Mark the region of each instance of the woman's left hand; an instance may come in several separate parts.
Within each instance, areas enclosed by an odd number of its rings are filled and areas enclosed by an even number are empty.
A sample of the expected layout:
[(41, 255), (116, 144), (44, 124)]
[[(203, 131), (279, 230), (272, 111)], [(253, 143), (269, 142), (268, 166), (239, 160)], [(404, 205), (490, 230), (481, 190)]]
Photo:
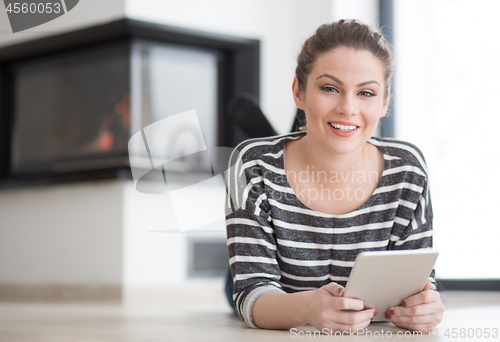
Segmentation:
[(431, 282), (427, 281), (423, 291), (408, 298), (398, 306), (389, 309), (384, 317), (400, 327), (416, 331), (428, 332), (433, 331), (438, 324), (442, 321), (443, 315), (445, 308), (441, 300), (439, 292), (431, 290)]

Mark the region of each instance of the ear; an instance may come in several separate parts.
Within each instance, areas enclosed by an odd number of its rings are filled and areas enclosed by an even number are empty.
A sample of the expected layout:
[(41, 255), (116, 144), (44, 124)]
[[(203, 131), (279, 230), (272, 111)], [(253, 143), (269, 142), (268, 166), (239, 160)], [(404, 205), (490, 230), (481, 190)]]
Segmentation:
[(295, 103), (298, 108), (304, 110), (303, 101), (304, 96), (304, 92), (299, 89), (298, 81), (297, 77), (294, 77), (292, 87), (292, 89), (294, 100)]
[(382, 108), (380, 117), (384, 117), (387, 113), (391, 95), (390, 91), (390, 87), (388, 87), (386, 96), (384, 99), (383, 106)]

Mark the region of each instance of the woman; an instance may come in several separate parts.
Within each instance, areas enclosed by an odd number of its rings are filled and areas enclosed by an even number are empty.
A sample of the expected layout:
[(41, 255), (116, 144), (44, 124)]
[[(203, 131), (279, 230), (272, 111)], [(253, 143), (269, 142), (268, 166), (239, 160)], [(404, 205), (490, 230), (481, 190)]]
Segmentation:
[[(420, 151), (412, 144), (392, 139), (372, 138), (378, 120), (387, 113), (390, 96), (390, 82), (394, 69), (391, 48), (381, 34), (356, 20), (342, 20), (321, 26), (304, 44), (298, 58), (298, 64), (292, 88), (296, 105), (305, 112), (308, 130), (273, 137), (248, 140), (238, 145), (232, 157), (228, 184), (231, 194), (226, 221), (230, 262), (234, 285), (233, 299), (238, 313), (250, 326), (273, 329), (287, 329), (308, 323), (320, 329), (347, 331), (366, 327), (376, 314), (374, 309), (365, 309), (363, 301), (343, 297), (343, 289), (357, 254), (363, 251), (428, 248), (432, 246), (432, 212), (425, 161)], [(409, 298), (386, 313), (386, 318), (401, 327), (428, 332), (433, 330), (441, 320), (444, 307), (435, 286), (434, 270), (423, 291)]]

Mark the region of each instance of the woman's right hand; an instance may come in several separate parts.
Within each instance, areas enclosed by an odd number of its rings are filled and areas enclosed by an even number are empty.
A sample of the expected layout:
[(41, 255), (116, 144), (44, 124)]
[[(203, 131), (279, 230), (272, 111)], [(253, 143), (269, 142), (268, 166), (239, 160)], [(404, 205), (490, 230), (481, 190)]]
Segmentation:
[(333, 282), (311, 292), (311, 299), (305, 313), (307, 322), (321, 331), (324, 328), (335, 331), (355, 331), (360, 328), (362, 329), (366, 328), (377, 313), (374, 309), (364, 309), (364, 302), (358, 299), (348, 298), (343, 297), (344, 287)]

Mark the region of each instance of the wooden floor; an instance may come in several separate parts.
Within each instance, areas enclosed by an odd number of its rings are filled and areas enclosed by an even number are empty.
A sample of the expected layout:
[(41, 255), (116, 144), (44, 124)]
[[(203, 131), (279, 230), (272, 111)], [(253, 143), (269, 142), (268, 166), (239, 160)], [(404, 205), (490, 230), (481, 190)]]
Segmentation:
[[(30, 341), (84, 342), (113, 341), (221, 341), (271, 341), (276, 342), (302, 339), (308, 336), (312, 337), (315, 329), (310, 326), (301, 327), (297, 332), (250, 329), (232, 313), (224, 299), (221, 281), (191, 283), (182, 287), (144, 293), (140, 291), (128, 293), (125, 303), (0, 303), (0, 341)], [(447, 307), (444, 318), (438, 329), (439, 337), (424, 335), (416, 338), (420, 340), (446, 341), (463, 340), (500, 341), (500, 293), (484, 293), (445, 292), (443, 298)], [(397, 338), (397, 331), (406, 332), (388, 323), (370, 325), (367, 334), (355, 337), (358, 341), (388, 339), (387, 332), (391, 331), (393, 339)], [(457, 334), (462, 329), (475, 336), (486, 328), (498, 330), (498, 338), (451, 338), (452, 328), (457, 328)], [(320, 337), (316, 333), (316, 338), (325, 340), (325, 336)], [(449, 338), (445, 336), (447, 328), (450, 334)], [(409, 338), (408, 332), (405, 339)]]

